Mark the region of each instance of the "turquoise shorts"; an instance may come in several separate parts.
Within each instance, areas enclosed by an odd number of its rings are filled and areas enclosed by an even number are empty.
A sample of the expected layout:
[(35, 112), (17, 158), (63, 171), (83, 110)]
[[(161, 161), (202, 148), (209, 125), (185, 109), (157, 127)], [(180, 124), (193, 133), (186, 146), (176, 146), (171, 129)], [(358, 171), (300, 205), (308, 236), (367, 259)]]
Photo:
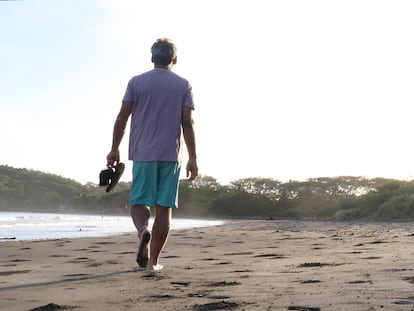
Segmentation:
[(133, 161), (133, 176), (132, 185), (130, 193), (130, 205), (144, 205), (152, 207), (155, 204), (166, 207), (177, 208), (177, 201), (180, 170), (180, 164), (176, 162), (157, 161), (149, 162), (137, 162)]

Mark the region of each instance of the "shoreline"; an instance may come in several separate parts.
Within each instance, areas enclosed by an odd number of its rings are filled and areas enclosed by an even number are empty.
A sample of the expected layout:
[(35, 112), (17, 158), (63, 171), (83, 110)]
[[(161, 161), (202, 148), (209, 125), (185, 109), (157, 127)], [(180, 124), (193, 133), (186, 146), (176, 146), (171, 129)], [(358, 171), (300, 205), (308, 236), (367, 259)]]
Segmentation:
[(265, 220), (232, 220), (220, 226), (175, 230), (171, 232), (167, 245), (159, 261), (166, 267), (160, 272), (148, 272), (138, 268), (135, 262), (137, 243), (136, 234), (68, 239), (1, 241), (0, 276), (0, 299), (5, 310), (62, 310), (69, 307), (74, 310), (301, 310), (295, 307), (306, 307), (310, 310), (354, 311), (381, 310), (414, 310), (414, 269), (412, 259), (414, 255), (414, 230), (411, 222), (395, 223), (344, 223), (319, 221)]
[[(0, 212), (0, 244), (6, 240), (38, 240), (62, 238), (80, 238), (119, 235), (125, 234), (135, 233), (136, 229), (130, 216), (87, 215), (71, 214), (45, 213)], [(201, 227), (222, 224), (224, 220), (215, 220), (195, 218), (183, 218), (175, 217), (170, 230), (176, 230), (190, 228)], [(152, 216), (149, 221), (151, 227), (153, 221)]]

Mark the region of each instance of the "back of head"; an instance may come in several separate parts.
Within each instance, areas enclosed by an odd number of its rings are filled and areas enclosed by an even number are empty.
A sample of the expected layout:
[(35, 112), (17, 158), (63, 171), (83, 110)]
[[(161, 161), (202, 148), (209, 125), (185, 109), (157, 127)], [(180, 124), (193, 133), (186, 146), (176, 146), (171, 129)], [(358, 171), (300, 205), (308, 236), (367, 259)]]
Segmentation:
[(152, 62), (156, 65), (167, 66), (176, 59), (176, 47), (172, 42), (171, 40), (164, 38), (163, 39), (159, 39), (153, 44), (151, 48), (152, 58)]

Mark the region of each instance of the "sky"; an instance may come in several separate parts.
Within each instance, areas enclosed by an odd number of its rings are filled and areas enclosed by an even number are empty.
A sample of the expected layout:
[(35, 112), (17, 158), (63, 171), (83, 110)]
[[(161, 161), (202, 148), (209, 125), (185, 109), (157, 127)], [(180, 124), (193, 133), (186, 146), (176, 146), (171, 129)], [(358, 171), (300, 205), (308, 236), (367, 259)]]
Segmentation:
[[(167, 37), (173, 40), (178, 49), (178, 62), (173, 71), (189, 80), (193, 88), (195, 107), (194, 115), (199, 170), (202, 175), (212, 176), (224, 185), (241, 178), (258, 177), (286, 181), (322, 177), (351, 176), (380, 177), (410, 180), (414, 178), (413, 107), (414, 99), (414, 2), (389, 0), (288, 0), (284, 1), (242, 0), (111, 1), (107, 0), (23, 0), (0, 2), (0, 165), (31, 169), (59, 175), (84, 183), (99, 183), (98, 173), (106, 167), (106, 155), (110, 152), (113, 125), (130, 77), (152, 69), (150, 47), (157, 38)], [(121, 145), (121, 160), (127, 164), (121, 181), (131, 181), (131, 164), (127, 157), (128, 130)], [(184, 150), (184, 164), (188, 158)]]

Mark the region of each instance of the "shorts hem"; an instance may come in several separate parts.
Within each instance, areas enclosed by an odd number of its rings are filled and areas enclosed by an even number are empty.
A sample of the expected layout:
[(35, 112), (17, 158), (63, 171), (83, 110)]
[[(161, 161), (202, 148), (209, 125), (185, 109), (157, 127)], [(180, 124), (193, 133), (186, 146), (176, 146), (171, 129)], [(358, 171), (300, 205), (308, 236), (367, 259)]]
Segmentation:
[(156, 202), (151, 204), (150, 204), (147, 202), (130, 202), (130, 206), (137, 205), (143, 205), (147, 206), (152, 207), (156, 204), (160, 206), (162, 206), (168, 208), (177, 208), (179, 207), (175, 205), (177, 204), (169, 205), (168, 205)]
[(151, 207), (155, 204), (153, 203), (151, 204), (147, 202), (141, 202), (143, 201), (139, 202), (135, 201), (136, 202), (130, 202), (130, 204), (131, 206), (136, 205), (143, 205)]
[(156, 202), (155, 204), (157, 204), (157, 205), (169, 208), (179, 208), (175, 205), (177, 204), (168, 205)]

